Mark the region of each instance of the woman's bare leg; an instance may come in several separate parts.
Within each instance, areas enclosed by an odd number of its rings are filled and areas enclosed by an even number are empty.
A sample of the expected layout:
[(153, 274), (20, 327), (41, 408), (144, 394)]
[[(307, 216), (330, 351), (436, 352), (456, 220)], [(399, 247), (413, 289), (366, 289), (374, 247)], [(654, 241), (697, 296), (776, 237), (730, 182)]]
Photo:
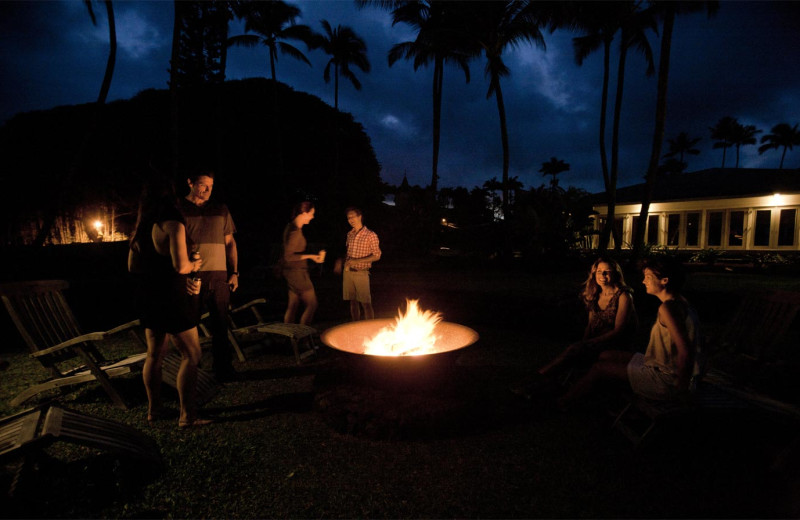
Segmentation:
[(294, 291), (288, 291), (288, 302), (284, 317), (284, 323), (294, 323), (297, 312), (300, 302), (300, 298)]
[(561, 367), (561, 365), (574, 357), (576, 353), (576, 349), (572, 344), (565, 349), (555, 358), (546, 365), (539, 369), (538, 372), (541, 375), (546, 376), (551, 374)]
[(562, 408), (566, 408), (588, 395), (602, 382), (628, 382), (627, 365), (633, 355), (633, 352), (611, 351), (606, 351), (601, 354), (599, 359), (591, 368), (588, 373), (574, 384), (558, 401), (558, 405)]
[(300, 294), (300, 298), (306, 306), (300, 320), (300, 324), (309, 325), (313, 319), (316, 310), (318, 305), (316, 294), (313, 288)]
[(184, 424), (190, 423), (196, 418), (195, 396), (198, 366), (201, 358), (201, 351), (197, 329), (193, 328), (173, 335), (176, 346), (181, 353), (182, 359), (177, 378), (177, 386), (180, 402), (180, 414), (179, 423)]
[(143, 381), (148, 399), (148, 417), (152, 417), (160, 411), (162, 407), (161, 395), (162, 373), (162, 368), (163, 360), (167, 345), (167, 336), (163, 333), (158, 333), (148, 328), (145, 331), (147, 347), (147, 354), (144, 364), (142, 374)]

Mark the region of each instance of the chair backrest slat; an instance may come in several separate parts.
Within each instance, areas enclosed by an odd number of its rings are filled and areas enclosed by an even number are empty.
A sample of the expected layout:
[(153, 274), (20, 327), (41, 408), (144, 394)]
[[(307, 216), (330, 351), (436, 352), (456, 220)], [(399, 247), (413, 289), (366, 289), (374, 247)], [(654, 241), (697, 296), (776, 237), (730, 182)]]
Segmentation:
[(770, 359), (780, 354), (777, 351), (784, 337), (800, 310), (800, 293), (785, 291), (775, 291), (767, 293), (756, 293), (745, 297), (740, 306), (733, 320), (729, 323), (724, 335), (723, 346), (728, 352), (745, 354), (760, 360)]
[(15, 325), (31, 352), (36, 352), (80, 335), (80, 330), (61, 291), (69, 286), (67, 282), (59, 280), (19, 282), (0, 284), (0, 296)]

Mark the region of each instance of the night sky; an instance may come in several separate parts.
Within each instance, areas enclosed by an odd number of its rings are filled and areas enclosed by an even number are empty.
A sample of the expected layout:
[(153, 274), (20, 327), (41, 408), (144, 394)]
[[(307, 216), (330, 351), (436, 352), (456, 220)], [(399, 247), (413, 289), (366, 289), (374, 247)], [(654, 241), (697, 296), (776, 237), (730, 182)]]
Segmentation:
[[(697, 145), (702, 154), (688, 158), (689, 171), (721, 166), (723, 150), (713, 150), (709, 130), (722, 116), (731, 116), (766, 133), (777, 123), (800, 123), (800, 2), (739, 2), (723, 1), (716, 16), (709, 19), (703, 12), (677, 18), (673, 38), (666, 139), (684, 131), (703, 140)], [(552, 155), (569, 163), (572, 169), (559, 176), (561, 187), (574, 186), (594, 192), (602, 190), (598, 141), (602, 64), (602, 50), (592, 55), (579, 68), (574, 61), (571, 39), (578, 34), (561, 31), (545, 33), (546, 51), (524, 45), (504, 56), (512, 75), (502, 80), (510, 137), (510, 176), (517, 176), (527, 189), (550, 181), (537, 171)], [(369, 74), (354, 68), (364, 88), (357, 92), (347, 80), (340, 81), (339, 110), (350, 112), (366, 129), (381, 164), (383, 181), (397, 185), (406, 173), (410, 183), (424, 186), (430, 183), (432, 139), (432, 68), (413, 69), (411, 62), (400, 61), (390, 68), (386, 56), (392, 45), (415, 37), (407, 25), (392, 26), (389, 13), (374, 6), (358, 10), (350, 0), (334, 1), (289, 1), (303, 10), (300, 22), (321, 33), (320, 20), (350, 27), (366, 41), (372, 70)], [(101, 84), (108, 54), (108, 34), (104, 5), (94, 2), (98, 25), (93, 26), (82, 1), (0, 2), (1, 51), (0, 122), (5, 122), (16, 113), (95, 101)], [(492, 177), (502, 177), (502, 155), (496, 99), (488, 98), (483, 58), (471, 63), (471, 83), (456, 66), (445, 69), (441, 149), (439, 166), (440, 186), (479, 186)], [(119, 51), (108, 101), (130, 98), (143, 89), (167, 87), (174, 5), (168, 1), (114, 1)], [(645, 78), (643, 57), (630, 52), (626, 74), (620, 161), (620, 187), (641, 182), (648, 161), (655, 113), (656, 76)], [(327, 56), (321, 51), (307, 51), (312, 68), (287, 56), (279, 56), (276, 79), (333, 105), (333, 84), (322, 81)], [(226, 78), (269, 77), (267, 48), (230, 48)], [(740, 167), (777, 168), (781, 151), (757, 152), (757, 146), (742, 147)], [(784, 168), (800, 168), (800, 149), (788, 152)], [(657, 61), (660, 42), (652, 33), (648, 36)], [(243, 24), (234, 23), (229, 35), (243, 34)], [(729, 152), (725, 166), (734, 166), (734, 156)]]

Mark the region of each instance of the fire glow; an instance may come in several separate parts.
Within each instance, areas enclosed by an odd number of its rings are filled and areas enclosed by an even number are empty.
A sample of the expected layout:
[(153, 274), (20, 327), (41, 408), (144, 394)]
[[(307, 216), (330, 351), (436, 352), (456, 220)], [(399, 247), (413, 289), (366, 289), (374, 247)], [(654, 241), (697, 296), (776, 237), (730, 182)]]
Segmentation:
[(407, 306), (405, 315), (398, 309), (398, 315), (394, 323), (381, 329), (372, 339), (364, 339), (364, 354), (383, 356), (412, 356), (423, 355), (436, 352), (436, 343), (439, 337), (434, 334), (434, 330), (442, 318), (440, 313), (433, 311), (421, 310), (418, 305), (418, 300), (406, 300)]

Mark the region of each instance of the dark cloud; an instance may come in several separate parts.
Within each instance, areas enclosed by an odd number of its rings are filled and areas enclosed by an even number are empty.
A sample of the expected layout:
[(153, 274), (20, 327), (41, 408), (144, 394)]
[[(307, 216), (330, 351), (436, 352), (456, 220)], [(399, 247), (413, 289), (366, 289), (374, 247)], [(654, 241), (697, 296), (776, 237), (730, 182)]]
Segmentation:
[[(721, 151), (712, 149), (708, 129), (727, 114), (767, 132), (775, 123), (800, 123), (800, 8), (796, 2), (722, 2), (718, 14), (709, 20), (702, 12), (677, 18), (673, 39), (666, 138), (683, 131), (700, 138), (701, 155), (690, 158), (690, 170), (720, 166)], [(598, 141), (602, 55), (592, 55), (580, 67), (574, 62), (571, 32), (545, 33), (547, 51), (523, 46), (504, 57), (512, 72), (502, 83), (507, 113), (511, 154), (510, 173), (529, 187), (548, 182), (537, 170), (554, 155), (572, 165), (560, 182), (593, 191), (602, 190)], [(320, 20), (352, 27), (367, 43), (372, 72), (356, 72), (364, 87), (358, 92), (346, 80), (340, 84), (339, 107), (363, 124), (373, 143), (386, 183), (399, 184), (405, 174), (412, 184), (427, 185), (430, 181), (432, 145), (431, 70), (424, 67), (415, 72), (408, 61), (388, 67), (387, 54), (392, 45), (414, 38), (411, 30), (403, 25), (392, 26), (388, 13), (374, 7), (357, 9), (351, 1), (293, 1), (304, 13), (301, 21), (320, 31)], [(92, 26), (83, 1), (53, 2), (0, 2), (1, 66), (5, 76), (0, 85), (0, 121), (19, 112), (94, 101), (102, 80), (108, 49), (105, 10), (100, 2), (93, 3), (99, 24)], [(441, 185), (473, 187), (501, 174), (502, 154), (496, 100), (488, 98), (483, 59), (470, 65), (471, 82), (455, 67), (446, 68), (439, 170)], [(142, 89), (167, 87), (173, 11), (172, 1), (126, 2), (115, 2), (119, 49), (109, 100), (130, 98)], [(620, 186), (640, 182), (649, 158), (654, 120), (656, 77), (645, 78), (643, 58), (633, 52), (628, 58), (620, 135)], [(279, 80), (333, 104), (333, 86), (322, 81), (327, 57), (318, 51), (306, 53), (313, 67), (280, 55), (276, 73)], [(266, 48), (231, 48), (226, 76), (230, 79), (270, 75)], [(758, 155), (756, 146), (742, 148), (741, 166), (775, 167), (777, 154)], [(787, 167), (800, 166), (800, 151), (787, 155)], [(610, 132), (615, 83), (611, 81), (608, 127)], [(660, 41), (651, 34), (650, 41), (657, 59)], [(242, 25), (233, 25), (230, 35), (242, 33)]]

